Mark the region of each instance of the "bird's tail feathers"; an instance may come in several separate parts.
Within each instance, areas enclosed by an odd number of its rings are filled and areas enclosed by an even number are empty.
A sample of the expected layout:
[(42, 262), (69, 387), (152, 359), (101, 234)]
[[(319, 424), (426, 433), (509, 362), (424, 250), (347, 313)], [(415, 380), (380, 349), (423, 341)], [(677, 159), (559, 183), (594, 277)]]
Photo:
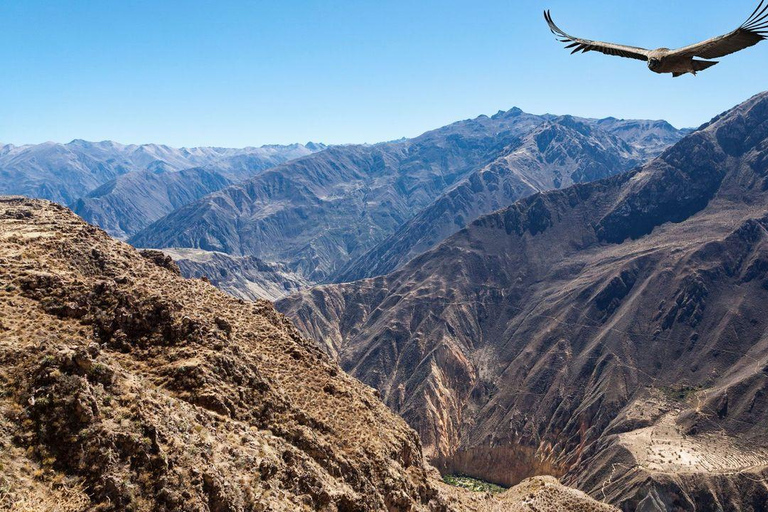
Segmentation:
[(719, 63), (719, 61), (711, 61), (693, 60), (693, 66), (694, 72), (697, 72), (705, 70)]

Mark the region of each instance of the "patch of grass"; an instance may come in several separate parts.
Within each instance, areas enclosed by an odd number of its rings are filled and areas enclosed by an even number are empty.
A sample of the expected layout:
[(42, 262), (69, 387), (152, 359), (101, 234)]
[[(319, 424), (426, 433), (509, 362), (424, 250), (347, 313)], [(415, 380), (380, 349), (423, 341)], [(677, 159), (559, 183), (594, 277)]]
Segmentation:
[(682, 386), (678, 387), (661, 387), (660, 390), (666, 398), (673, 401), (686, 402), (699, 391), (701, 390), (701, 387), (695, 387)]
[(452, 486), (465, 489), (474, 492), (489, 492), (495, 494), (505, 492), (507, 489), (498, 485), (474, 478), (463, 475), (445, 475), (443, 478), (444, 482)]

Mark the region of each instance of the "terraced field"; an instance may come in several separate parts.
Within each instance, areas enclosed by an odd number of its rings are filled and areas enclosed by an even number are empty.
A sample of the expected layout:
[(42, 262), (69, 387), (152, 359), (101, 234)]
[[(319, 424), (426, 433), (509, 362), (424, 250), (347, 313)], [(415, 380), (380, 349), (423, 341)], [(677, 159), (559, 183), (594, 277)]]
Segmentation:
[(729, 474), (745, 472), (768, 465), (768, 450), (760, 447), (746, 446), (737, 439), (724, 433), (717, 434), (687, 435), (676, 421), (680, 414), (677, 410), (667, 414), (655, 425), (623, 434), (619, 436), (621, 444), (632, 452), (639, 466), (648, 471), (679, 474), (684, 473), (698, 473)]

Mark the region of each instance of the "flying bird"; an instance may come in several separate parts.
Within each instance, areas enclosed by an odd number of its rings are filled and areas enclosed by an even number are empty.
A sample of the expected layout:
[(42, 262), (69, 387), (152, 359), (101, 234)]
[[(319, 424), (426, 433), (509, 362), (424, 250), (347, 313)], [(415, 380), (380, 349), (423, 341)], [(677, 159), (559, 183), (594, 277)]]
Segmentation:
[(658, 74), (671, 73), (675, 78), (690, 72), (694, 75), (719, 63), (711, 60), (731, 54), (755, 45), (763, 40), (768, 39), (768, 2), (761, 0), (759, 5), (745, 23), (730, 33), (679, 49), (672, 50), (665, 48), (650, 50), (643, 48), (577, 38), (566, 33), (554, 23), (549, 10), (543, 13), (552, 33), (557, 36), (559, 41), (568, 44), (566, 48), (574, 50), (570, 53), (595, 51), (605, 54), (646, 61), (649, 69)]

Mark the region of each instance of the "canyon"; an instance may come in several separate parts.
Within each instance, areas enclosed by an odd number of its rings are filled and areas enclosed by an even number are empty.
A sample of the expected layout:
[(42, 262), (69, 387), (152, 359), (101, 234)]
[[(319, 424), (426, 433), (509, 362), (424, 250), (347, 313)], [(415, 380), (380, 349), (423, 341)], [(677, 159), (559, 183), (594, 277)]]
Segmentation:
[(533, 479), (498, 496), (478, 495), (443, 485), (437, 472), (426, 463), (417, 434), (380, 402), (377, 392), (347, 375), (313, 343), (302, 338), (293, 326), (266, 301), (246, 302), (224, 294), (202, 279), (183, 279), (174, 261), (157, 251), (140, 252), (86, 223), (64, 207), (44, 201), (0, 196), (0, 474), (0, 508), (5, 510), (114, 511), (359, 511), (392, 510), (478, 512), (522, 509), (608, 511), (613, 509), (551, 479)]
[(314, 287), (277, 302), (277, 308), (289, 316), (304, 335), (313, 339), (350, 374), (379, 390), (384, 401), (419, 433), (429, 459), (442, 471), (463, 473), (510, 486), (532, 475), (550, 474), (624, 510), (760, 510), (768, 500), (765, 423), (768, 419), (768, 343), (764, 310), (768, 294), (768, 94), (761, 94), (706, 124), (642, 167), (594, 182), (536, 194), (480, 219), (387, 275), (352, 282)]

